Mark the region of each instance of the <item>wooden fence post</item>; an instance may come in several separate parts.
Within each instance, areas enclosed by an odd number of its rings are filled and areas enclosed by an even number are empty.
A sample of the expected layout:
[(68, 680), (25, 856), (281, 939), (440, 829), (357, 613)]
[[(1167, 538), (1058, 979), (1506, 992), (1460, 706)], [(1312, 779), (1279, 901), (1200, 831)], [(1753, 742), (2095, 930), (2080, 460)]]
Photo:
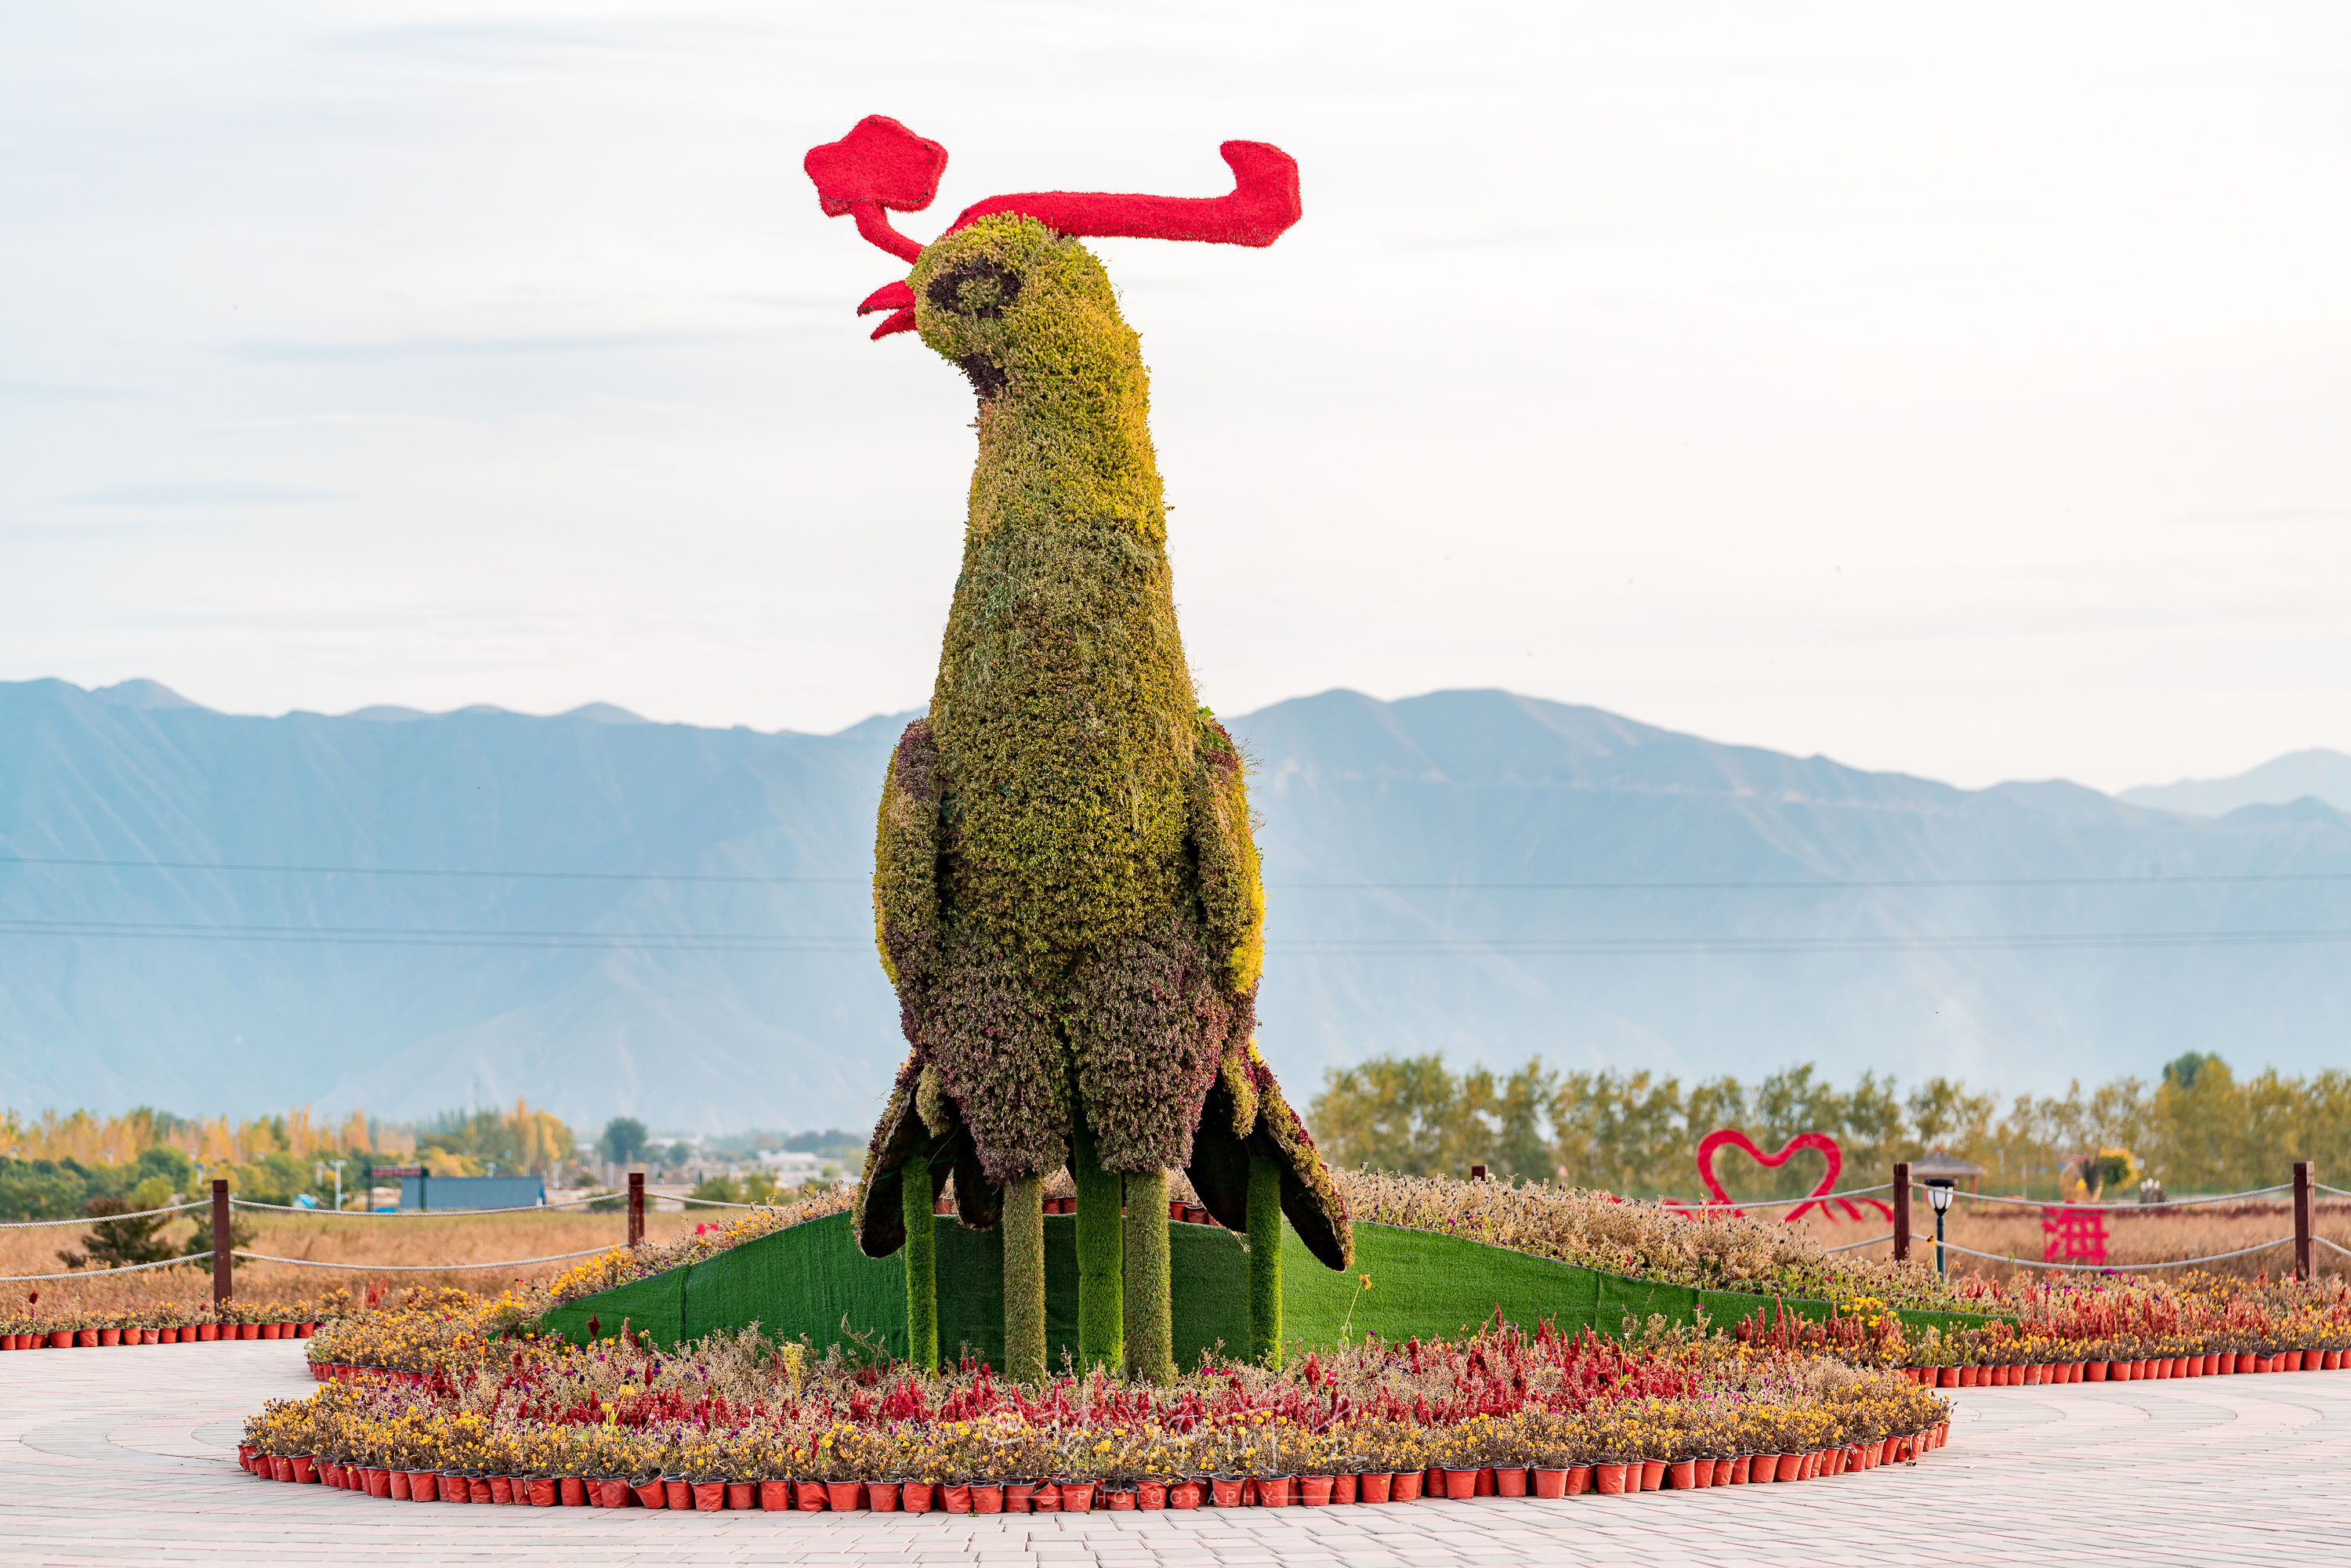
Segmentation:
[(2293, 1178), (2294, 1230), (2294, 1270), (2297, 1278), (2307, 1281), (2314, 1276), (2313, 1208), (2314, 1163), (2304, 1160), (2294, 1163)]
[(644, 1232), (645, 1180), (644, 1172), (630, 1172), (628, 1185), (628, 1244), (632, 1249), (643, 1242)]
[(213, 1291), (216, 1310), (229, 1299), (233, 1291), (233, 1239), (228, 1180), (215, 1177), (212, 1182)]
[(1910, 1256), (1911, 1216), (1911, 1163), (1898, 1160), (1893, 1167), (1894, 1260), (1898, 1262), (1907, 1261)]

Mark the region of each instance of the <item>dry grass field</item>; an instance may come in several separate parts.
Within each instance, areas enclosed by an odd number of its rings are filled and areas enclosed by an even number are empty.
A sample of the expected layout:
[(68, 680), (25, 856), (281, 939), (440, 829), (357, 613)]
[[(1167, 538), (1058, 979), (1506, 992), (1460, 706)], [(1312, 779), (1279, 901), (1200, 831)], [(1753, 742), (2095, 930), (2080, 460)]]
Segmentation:
[[(2264, 1271), (2273, 1278), (2292, 1269), (2293, 1213), (2289, 1202), (2256, 1200), (2235, 1204), (2154, 1207), (2121, 1204), (2105, 1207), (2107, 1263), (2120, 1269), (2230, 1252), (2283, 1237), (2289, 1239), (2264, 1250), (2208, 1266), (2210, 1272), (2250, 1279)], [(1946, 1220), (1946, 1239), (1954, 1245), (2038, 1263), (2051, 1238), (2043, 1232), (2042, 1207), (1972, 1202), (1961, 1197)], [(1815, 1213), (1798, 1222), (1822, 1245), (1833, 1246), (1891, 1229), (1887, 1222), (1872, 1212), (1865, 1222), (1823, 1220)], [(2316, 1206), (2315, 1235), (2351, 1248), (2351, 1203), (2329, 1198)], [(1949, 1252), (1946, 1258), (1950, 1271), (2009, 1278), (2021, 1271), (2011, 1265)], [(2316, 1247), (2315, 1267), (2321, 1274), (2351, 1272), (2351, 1259)], [(1913, 1216), (1916, 1233), (1931, 1237), (1935, 1216), (1922, 1200)], [(1869, 1256), (1888, 1256), (1891, 1242), (1855, 1251)], [(1918, 1245), (1916, 1255), (1932, 1257), (1931, 1242)]]
[[(350, 1217), (264, 1214), (239, 1209), (236, 1222), (252, 1229), (251, 1251), (286, 1258), (349, 1264), (439, 1265), (486, 1263), (592, 1249), (625, 1241), (626, 1213), (558, 1211), (474, 1217)], [(556, 1262), (498, 1270), (438, 1270), (396, 1274), (245, 1261), (236, 1270), (236, 1293), (254, 1300), (291, 1300), (381, 1279), (404, 1285), (456, 1285), (481, 1291), (559, 1272), (570, 1264)], [(190, 1268), (162, 1269), (103, 1279), (47, 1281), (7, 1285), (6, 1307), (22, 1307), (24, 1292), (38, 1291), (44, 1309), (120, 1310), (160, 1301), (210, 1301), (209, 1260)], [(0, 1275), (58, 1272), (57, 1251), (77, 1247), (87, 1231), (72, 1225), (34, 1228), (0, 1228)], [(711, 1218), (711, 1213), (650, 1212), (645, 1218), (648, 1240), (671, 1240)], [(174, 1219), (164, 1233), (176, 1242), (189, 1232), (187, 1219)], [(209, 1215), (197, 1210), (191, 1217), (209, 1228)]]

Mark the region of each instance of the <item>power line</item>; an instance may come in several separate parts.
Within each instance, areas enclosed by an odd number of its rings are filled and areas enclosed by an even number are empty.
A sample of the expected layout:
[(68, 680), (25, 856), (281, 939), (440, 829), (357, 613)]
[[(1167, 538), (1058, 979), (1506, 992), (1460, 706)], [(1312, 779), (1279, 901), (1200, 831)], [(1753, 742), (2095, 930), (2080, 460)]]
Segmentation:
[[(2051, 877), (1518, 881), (1458, 880), (1392, 881), (1370, 880), (1270, 882), (1266, 886), (1289, 890), (1363, 891), (1489, 891), (1661, 892), (1802, 891), (2127, 886), (2148, 888), (2197, 885), (2351, 882), (2351, 871)], [(136, 871), (184, 871), (251, 874), (372, 876), (399, 878), (863, 886), (871, 876), (398, 867), (0, 855), (0, 864)]]
[[(1897, 953), (1917, 951), (2040, 951), (2327, 944), (2351, 941), (2351, 927), (2215, 932), (2126, 932), (1962, 934), (1941, 936), (1873, 935), (1710, 936), (1301, 938), (1268, 942), (1270, 952), (1297, 956), (1452, 956), (1497, 957), (1709, 954)], [(580, 948), (725, 953), (809, 953), (863, 951), (870, 940), (747, 933), (617, 933), (589, 931), (401, 927), (340, 927), (0, 918), (0, 936), (63, 936), (410, 946)]]

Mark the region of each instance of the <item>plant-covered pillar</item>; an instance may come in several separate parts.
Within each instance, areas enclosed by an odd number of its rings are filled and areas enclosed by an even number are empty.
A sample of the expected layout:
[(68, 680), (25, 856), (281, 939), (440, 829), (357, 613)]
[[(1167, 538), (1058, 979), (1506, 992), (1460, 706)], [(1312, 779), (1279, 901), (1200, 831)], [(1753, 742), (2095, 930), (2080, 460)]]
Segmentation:
[(938, 1364), (934, 1181), (927, 1159), (916, 1158), (903, 1167), (902, 1210), (905, 1228), (904, 1257), (907, 1299), (908, 1360), (925, 1372), (936, 1372)]
[(1161, 1384), (1172, 1382), (1176, 1375), (1172, 1342), (1167, 1174), (1163, 1171), (1126, 1176), (1123, 1250), (1126, 1369), (1132, 1377)]
[(1042, 1178), (1032, 1176), (1019, 1177), (1007, 1184), (1003, 1218), (1003, 1292), (1006, 1375), (1013, 1381), (1029, 1384), (1043, 1382), (1047, 1363), (1045, 1268), (1042, 1218)]
[(1077, 1192), (1076, 1240), (1079, 1282), (1079, 1360), (1081, 1372), (1101, 1366), (1114, 1374), (1123, 1370), (1124, 1355), (1123, 1303), (1122, 1178), (1101, 1166), (1092, 1135), (1081, 1124), (1075, 1133), (1071, 1167)]
[(1247, 1199), (1247, 1238), (1249, 1249), (1249, 1298), (1251, 1359), (1264, 1365), (1279, 1367), (1282, 1352), (1282, 1320), (1280, 1249), (1282, 1227), (1280, 1168), (1275, 1160), (1259, 1153), (1250, 1158)]

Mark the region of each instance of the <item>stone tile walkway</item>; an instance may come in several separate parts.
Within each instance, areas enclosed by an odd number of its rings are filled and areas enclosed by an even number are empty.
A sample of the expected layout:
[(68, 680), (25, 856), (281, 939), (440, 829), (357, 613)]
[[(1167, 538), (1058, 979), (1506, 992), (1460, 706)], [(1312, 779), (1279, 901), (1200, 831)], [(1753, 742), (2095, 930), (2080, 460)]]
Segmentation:
[(340, 1564), (658, 1563), (1085, 1565), (1325, 1563), (1343, 1568), (1450, 1563), (2044, 1564), (2078, 1561), (2196, 1565), (2339, 1561), (2351, 1552), (2351, 1373), (2282, 1375), (2054, 1388), (1959, 1391), (1953, 1442), (1918, 1465), (1794, 1485), (1555, 1502), (1493, 1501), (1303, 1510), (962, 1518), (465, 1508), (374, 1501), (329, 1489), (260, 1483), (233, 1465), (240, 1419), (265, 1398), (308, 1392), (299, 1344), (238, 1343), (0, 1354), (0, 1563), (335, 1562)]

